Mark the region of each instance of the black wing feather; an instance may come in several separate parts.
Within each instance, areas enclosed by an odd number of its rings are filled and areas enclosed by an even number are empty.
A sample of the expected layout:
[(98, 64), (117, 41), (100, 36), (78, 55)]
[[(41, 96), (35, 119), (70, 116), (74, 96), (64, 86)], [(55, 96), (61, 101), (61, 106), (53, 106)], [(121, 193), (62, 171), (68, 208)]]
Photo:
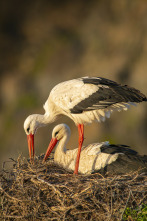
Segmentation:
[(113, 154), (117, 153), (121, 153), (129, 155), (137, 155), (138, 153), (134, 150), (129, 147), (130, 146), (118, 144), (118, 145), (113, 144), (109, 144), (109, 147), (108, 145), (104, 145), (100, 147), (102, 153)]
[(108, 146), (109, 145), (104, 145), (101, 147), (100, 148), (102, 153), (112, 154), (112, 155), (117, 153), (119, 154), (117, 160), (111, 163), (112, 164), (107, 164), (105, 167), (98, 171), (100, 173), (104, 175), (109, 174), (114, 175), (130, 173), (137, 171), (141, 173), (143, 172), (147, 172), (147, 155), (142, 156), (137, 153), (139, 152), (137, 152), (129, 147), (130, 146), (123, 145), (119, 145), (111, 144)]
[(97, 78), (91, 77), (93, 78), (82, 78), (82, 80), (84, 83), (85, 84), (91, 84), (96, 85), (98, 86), (98, 90), (87, 98), (86, 98), (80, 102), (71, 109), (70, 108), (71, 113), (81, 113), (84, 111), (89, 111), (99, 109), (103, 109), (108, 107), (114, 104), (119, 103), (126, 102), (124, 103), (130, 102), (134, 102), (139, 103), (137, 102), (147, 101), (147, 99), (145, 95), (143, 94), (138, 90), (134, 88), (130, 87), (126, 85), (121, 85), (113, 81), (103, 78)]

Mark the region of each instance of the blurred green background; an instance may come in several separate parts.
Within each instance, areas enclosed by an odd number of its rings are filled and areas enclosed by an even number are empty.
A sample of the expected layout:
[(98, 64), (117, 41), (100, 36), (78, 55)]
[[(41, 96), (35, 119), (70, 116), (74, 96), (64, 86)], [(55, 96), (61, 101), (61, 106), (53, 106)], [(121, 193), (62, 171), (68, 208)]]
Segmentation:
[[(145, 0), (119, 0), (64, 1), (50, 0), (23, 1), (15, 0), (11, 1), (3, 0), (0, 3), (0, 100), (0, 162), (7, 160), (11, 157), (16, 158), (21, 154), (28, 158), (27, 139), (23, 129), (23, 124), (26, 117), (33, 113), (44, 113), (43, 106), (48, 96), (51, 89), (57, 84), (63, 81), (84, 76), (99, 76), (111, 79), (123, 84), (128, 84), (140, 90), (147, 95), (147, 4)], [(147, 154), (147, 107), (146, 103), (142, 103), (126, 112), (116, 112), (104, 123), (88, 125), (85, 129), (85, 144), (108, 140), (113, 143), (130, 145), (133, 149), (138, 150), (140, 154)], [(71, 127), (72, 135), (68, 148), (76, 148), (78, 143), (78, 132), (76, 127), (72, 121), (66, 117), (62, 117), (61, 119), (52, 124), (38, 130), (35, 137), (36, 153), (38, 155), (45, 152), (51, 137), (51, 131), (56, 124), (65, 122)]]

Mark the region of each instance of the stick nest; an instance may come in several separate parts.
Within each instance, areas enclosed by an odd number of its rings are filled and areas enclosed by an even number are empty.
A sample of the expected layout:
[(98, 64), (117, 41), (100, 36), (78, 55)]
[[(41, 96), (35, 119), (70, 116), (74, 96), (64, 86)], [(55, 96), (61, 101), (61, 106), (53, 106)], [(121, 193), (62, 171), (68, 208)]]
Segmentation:
[(0, 217), (4, 220), (17, 220), (21, 219), (26, 220), (84, 220), (122, 220), (124, 212), (127, 207), (135, 208), (146, 202), (146, 194), (145, 185), (147, 182), (147, 178), (145, 173), (139, 174), (138, 171), (134, 173), (121, 176), (110, 176), (104, 177), (97, 173), (89, 175), (75, 175), (53, 163), (52, 156), (47, 163), (43, 164), (42, 163), (43, 156), (36, 157), (34, 164), (30, 164), (30, 162), (20, 156), (17, 160), (11, 159), (7, 162), (4, 162), (2, 170), (0, 174)]

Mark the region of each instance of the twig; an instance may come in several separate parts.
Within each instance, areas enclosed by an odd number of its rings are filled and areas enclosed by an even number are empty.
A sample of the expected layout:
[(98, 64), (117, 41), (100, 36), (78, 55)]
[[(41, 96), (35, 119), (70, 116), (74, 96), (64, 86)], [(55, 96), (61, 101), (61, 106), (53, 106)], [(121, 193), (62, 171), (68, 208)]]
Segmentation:
[(11, 196), (7, 193), (6, 192), (0, 185), (0, 190), (8, 197), (14, 201), (18, 201), (23, 202), (21, 201), (25, 202), (29, 202), (29, 200), (24, 200), (16, 198)]
[[(61, 197), (62, 197), (62, 195), (60, 191), (55, 188), (55, 186), (42, 179), (38, 177), (35, 178), (42, 183), (43, 183), (49, 186)], [(33, 178), (30, 179), (33, 181), (35, 181), (35, 179)]]
[(130, 189), (129, 194), (127, 200), (127, 201), (124, 208), (122, 213), (120, 217), (120, 220), (122, 220), (123, 215), (125, 211), (129, 200), (132, 192)]
[(14, 216), (10, 215), (6, 215), (4, 216), (0, 216), (0, 218), (5, 218), (3, 219), (8, 218), (19, 219), (28, 218), (29, 216), (26, 217), (22, 216)]

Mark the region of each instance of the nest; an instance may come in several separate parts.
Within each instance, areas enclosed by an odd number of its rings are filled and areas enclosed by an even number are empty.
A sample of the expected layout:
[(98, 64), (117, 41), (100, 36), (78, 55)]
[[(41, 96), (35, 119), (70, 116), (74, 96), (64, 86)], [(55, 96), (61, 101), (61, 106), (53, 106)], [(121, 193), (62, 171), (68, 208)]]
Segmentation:
[[(43, 156), (36, 157), (34, 164), (30, 164), (30, 162), (20, 156), (17, 160), (11, 159), (3, 164), (3, 168), (0, 175), (0, 217), (4, 220), (16, 220), (20, 219), (27, 220), (85, 220), (119, 220), (123, 219), (123, 215), (126, 208), (129, 207), (134, 208), (144, 203), (145, 203), (146, 197), (145, 183), (147, 182), (146, 174), (144, 173), (140, 174), (136, 172), (132, 174), (102, 177), (102, 175), (97, 173), (89, 175), (74, 175), (70, 172), (54, 164), (52, 157), (44, 164), (42, 164), (42, 160)], [(5, 168), (9, 165), (9, 169)]]

